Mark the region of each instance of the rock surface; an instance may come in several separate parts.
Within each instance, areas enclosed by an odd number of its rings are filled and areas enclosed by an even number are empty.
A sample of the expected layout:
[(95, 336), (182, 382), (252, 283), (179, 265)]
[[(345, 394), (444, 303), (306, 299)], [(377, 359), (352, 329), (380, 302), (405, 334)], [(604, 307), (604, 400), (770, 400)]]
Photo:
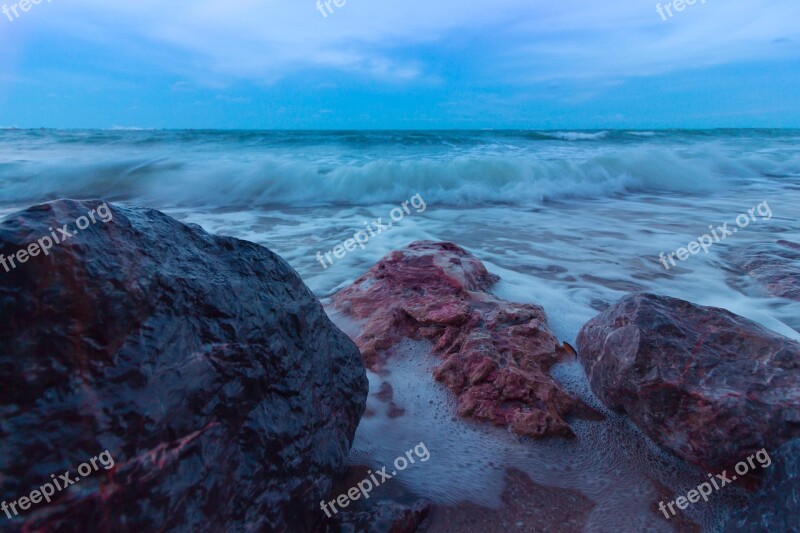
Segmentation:
[(324, 533), (415, 533), (431, 512), (431, 504), (423, 499), (412, 505), (405, 505), (398, 502), (384, 500), (373, 504), (365, 510), (359, 511), (344, 511), (337, 514), (335, 520), (330, 520), (325, 529)]
[[(368, 488), (367, 499), (357, 492), (354, 498), (350, 498), (345, 506), (334, 504), (327, 507), (327, 514), (323, 512), (324, 519), (315, 531), (319, 533), (413, 533), (419, 530), (429, 515), (433, 507), (431, 502), (417, 496), (398, 483), (390, 482)], [(349, 467), (346, 474), (337, 479), (326, 501), (334, 500), (356, 488), (374, 472), (369, 466), (354, 464)]]
[(387, 255), (352, 285), (334, 295), (333, 302), (337, 309), (365, 322), (356, 342), (361, 349), (365, 364), (374, 371), (380, 371), (389, 350), (404, 338), (431, 340), (442, 361), (434, 371), (434, 378), (443, 383), (458, 396), (458, 414), (509, 427), (517, 434), (533, 437), (574, 436), (564, 418), (567, 414), (589, 409), (566, 394), (548, 372), (552, 366), (568, 353), (549, 329), (544, 311), (541, 307), (507, 302), (494, 297), (488, 291), (499, 278), (488, 273), (481, 261), (453, 243), (421, 241)]
[[(95, 531), (210, 531), (235, 530), (308, 531), (319, 519), (319, 503), (345, 464), (356, 426), (364, 410), (368, 384), (356, 346), (329, 321), (320, 304), (286, 262), (262, 246), (231, 238), (211, 236), (196, 225), (184, 225), (158, 211), (111, 206), (112, 220), (89, 225), (69, 239), (6, 273), (0, 269), (0, 452), (0, 500), (13, 501), (60, 474), (108, 449), (116, 464), (82, 479), (77, 485), (56, 494), (52, 503), (39, 503), (2, 526), (10, 530), (74, 530), (90, 526)], [(61, 201), (29, 208), (0, 222), (0, 252), (8, 256), (65, 224), (72, 225), (100, 202)]]
[(577, 490), (545, 486), (535, 483), (525, 474), (512, 468), (507, 473), (502, 498), (503, 506), (497, 509), (466, 502), (444, 506), (437, 506), (431, 514), (429, 530), (439, 533), (463, 533), (473, 531), (484, 533), (580, 533), (587, 531), (586, 526), (592, 512), (597, 505)]
[(784, 240), (780, 240), (774, 243), (752, 245), (744, 248), (735, 255), (734, 262), (765, 288), (766, 292), (770, 295), (800, 301), (800, 244)]
[(723, 471), (761, 448), (772, 449), (800, 434), (800, 344), (723, 309), (699, 306), (682, 300), (649, 294), (634, 294), (625, 298), (586, 324), (577, 337), (579, 356), (595, 393), (610, 408), (623, 411), (656, 442), (688, 461), (702, 466), (709, 472)]
[(797, 531), (800, 527), (800, 439), (796, 439), (785, 444), (775, 453), (770, 454), (772, 464), (766, 468), (762, 490), (751, 500), (746, 508), (734, 514), (723, 530), (727, 533), (749, 533), (758, 531), (771, 532)]

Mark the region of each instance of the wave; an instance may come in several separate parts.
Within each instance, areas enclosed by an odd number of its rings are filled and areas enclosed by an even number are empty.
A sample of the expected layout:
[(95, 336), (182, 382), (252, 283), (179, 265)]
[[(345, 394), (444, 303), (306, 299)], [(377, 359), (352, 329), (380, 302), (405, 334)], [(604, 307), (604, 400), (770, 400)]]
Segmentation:
[(235, 207), (392, 204), (419, 192), (429, 201), (458, 206), (497, 204), (529, 205), (573, 198), (601, 198), (634, 193), (702, 193), (747, 179), (794, 179), (800, 176), (800, 155), (795, 148), (799, 131), (777, 130), (686, 131), (504, 132), (481, 131), (459, 132), (336, 132), (180, 131), (23, 130), (0, 132), (0, 205), (22, 205), (64, 197), (83, 198), (96, 197), (162, 207), (182, 206)]
[(142, 131), (156, 131), (156, 128), (150, 128), (130, 126), (113, 126), (101, 131), (137, 131), (135, 132)]
[(713, 190), (730, 180), (775, 176), (800, 175), (800, 156), (764, 153), (729, 154), (710, 143), (680, 152), (670, 147), (637, 146), (563, 154), (522, 152), (469, 154), (460, 152), (415, 157), (354, 158), (344, 154), (316, 156), (253, 151), (212, 153), (182, 152), (176, 145), (158, 157), (137, 158), (128, 150), (110, 150), (77, 159), (73, 151), (52, 153), (45, 163), (31, 159), (0, 162), (0, 201), (7, 204), (22, 204), (64, 197), (82, 198), (99, 197), (114, 201), (132, 201), (161, 207), (184, 206), (230, 206), (234, 207), (309, 206), (332, 204), (366, 205), (373, 203), (393, 203), (420, 192), (427, 201), (456, 206), (495, 204), (538, 204), (549, 200), (608, 197), (627, 193), (660, 192), (696, 193)]
[(595, 133), (579, 132), (563, 132), (541, 133), (543, 136), (558, 139), (570, 141), (587, 140), (597, 140), (604, 139), (609, 136), (609, 131), (603, 131)]

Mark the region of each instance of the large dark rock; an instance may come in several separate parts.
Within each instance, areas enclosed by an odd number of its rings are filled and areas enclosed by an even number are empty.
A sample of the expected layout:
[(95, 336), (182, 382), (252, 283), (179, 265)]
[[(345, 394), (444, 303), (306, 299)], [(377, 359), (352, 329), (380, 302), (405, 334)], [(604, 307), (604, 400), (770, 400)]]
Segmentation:
[(800, 434), (800, 344), (723, 309), (699, 306), (682, 300), (649, 294), (635, 294), (627, 297), (587, 323), (580, 332), (577, 340), (579, 355), (594, 391), (607, 406), (625, 412), (654, 440), (679, 456), (712, 472), (730, 468), (739, 461), (762, 448), (772, 449)]
[(477, 258), (453, 243), (420, 241), (386, 256), (350, 286), (335, 294), (333, 299), (336, 309), (363, 321), (363, 327), (356, 341), (369, 368), (380, 372), (392, 348), (405, 338), (430, 340), (443, 361), (434, 370), (434, 378), (443, 383), (458, 396), (458, 415), (487, 421), (509, 428), (517, 434), (531, 437), (574, 436), (565, 418), (569, 414), (590, 414), (589, 408), (567, 394), (549, 374), (550, 367), (572, 353), (560, 344), (549, 328), (544, 310), (538, 306), (507, 302), (494, 297), (489, 291), (498, 278), (490, 273)]
[(733, 261), (752, 278), (762, 285), (767, 293), (774, 296), (800, 301), (800, 244), (784, 240), (780, 240), (774, 243), (763, 243), (751, 245), (743, 248), (734, 253)]
[(746, 508), (735, 513), (723, 530), (727, 533), (778, 532), (800, 531), (800, 438), (785, 444), (776, 452), (771, 454), (771, 464), (766, 468), (763, 487), (750, 502)]
[[(197, 225), (184, 225), (157, 211), (111, 206), (112, 220), (90, 225), (66, 241), (0, 275), (0, 499), (9, 502), (26, 495), (68, 469), (75, 475), (76, 467), (107, 449), (116, 463), (109, 471), (102, 468), (56, 496), (52, 503), (38, 503), (3, 526), (13, 529), (120, 531), (309, 531), (320, 519), (319, 501), (330, 492), (333, 477), (344, 467), (355, 429), (364, 409), (368, 385), (357, 347), (330, 322), (318, 301), (284, 260), (261, 246), (236, 239), (209, 235)], [(0, 224), (0, 252), (8, 256), (65, 224), (71, 225), (100, 202), (57, 201), (15, 214)]]

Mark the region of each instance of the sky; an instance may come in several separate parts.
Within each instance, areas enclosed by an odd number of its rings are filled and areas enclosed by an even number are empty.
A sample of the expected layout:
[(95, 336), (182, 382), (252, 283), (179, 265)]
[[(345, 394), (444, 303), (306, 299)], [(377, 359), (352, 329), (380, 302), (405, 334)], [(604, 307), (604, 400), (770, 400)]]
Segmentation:
[(651, 0), (400, 0), (340, 0), (329, 9), (313, 0), (43, 0), (23, 11), (16, 0), (1, 0), (0, 53), (0, 127), (278, 129), (558, 129), (764, 127), (800, 127), (800, 3), (796, 0), (698, 0), (679, 11), (673, 6), (661, 16)]

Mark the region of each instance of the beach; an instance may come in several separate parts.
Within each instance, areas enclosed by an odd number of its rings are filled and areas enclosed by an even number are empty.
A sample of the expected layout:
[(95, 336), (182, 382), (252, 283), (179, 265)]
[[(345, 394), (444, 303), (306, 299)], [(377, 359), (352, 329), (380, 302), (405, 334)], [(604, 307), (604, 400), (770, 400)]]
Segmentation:
[[(329, 316), (346, 334), (357, 338), (360, 325), (337, 312), (330, 300), (386, 255), (415, 241), (450, 241), (469, 251), (500, 279), (491, 292), (505, 301), (543, 306), (555, 337), (574, 346), (582, 325), (629, 293), (650, 292), (726, 309), (793, 340), (800, 340), (800, 302), (771, 296), (737, 264), (737, 254), (746, 247), (781, 240), (800, 242), (800, 131), (795, 130), (262, 132), (131, 130), (6, 130), (0, 130), (0, 218), (25, 207), (64, 197), (154, 208), (216, 235), (231, 236), (263, 245), (284, 258), (325, 306)], [(658, 499), (696, 484), (706, 473), (663, 452), (623, 417), (608, 410), (595, 398), (578, 361), (561, 362), (551, 373), (564, 388), (606, 415), (605, 421), (570, 420), (576, 441), (521, 439), (505, 430), (454, 417), (454, 398), (431, 377), (430, 345), (404, 344), (384, 375), (368, 372), (373, 395), (387, 380), (402, 414), (390, 413), (371, 394), (350, 455), (351, 464), (376, 468), (423, 440), (431, 451), (431, 462), (413, 466), (393, 479), (409, 494), (442, 506), (429, 531), (447, 531), (446, 509), (490, 508), (515, 524), (536, 524), (520, 507), (529, 482), (554, 505), (572, 505), (581, 510), (575, 524), (563, 530), (605, 531), (635, 527), (639, 530), (712, 530), (747, 498), (745, 492), (733, 487), (707, 503), (692, 506), (679, 526), (661, 520), (653, 506)], [(736, 230), (704, 250), (688, 244), (724, 224)], [(692, 252), (671, 266), (659, 256), (686, 247)], [(318, 252), (335, 253), (335, 261), (319, 261)], [(369, 228), (369, 239), (347, 241)]]

